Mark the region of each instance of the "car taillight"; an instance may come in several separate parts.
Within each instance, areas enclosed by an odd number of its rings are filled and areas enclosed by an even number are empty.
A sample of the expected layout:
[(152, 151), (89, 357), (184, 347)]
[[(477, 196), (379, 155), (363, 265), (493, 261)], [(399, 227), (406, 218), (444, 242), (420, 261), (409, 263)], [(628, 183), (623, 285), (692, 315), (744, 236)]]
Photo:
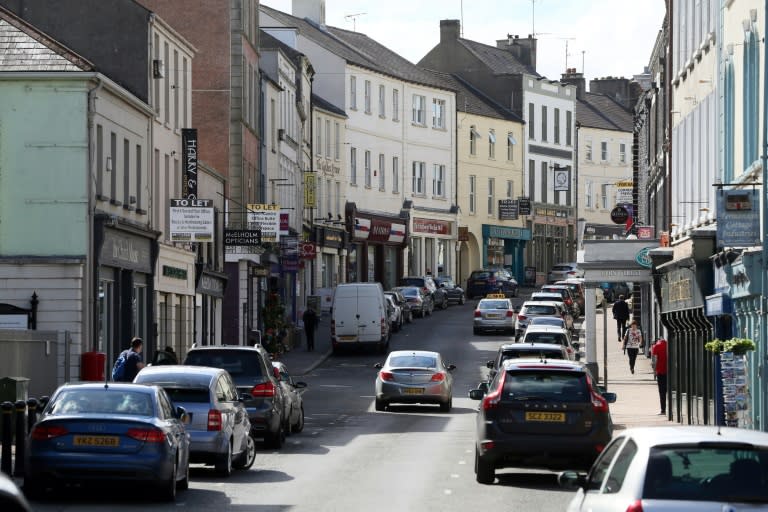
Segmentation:
[(133, 439), (144, 442), (153, 443), (163, 443), (166, 439), (166, 435), (162, 430), (155, 428), (129, 428), (126, 433), (127, 436)]
[(571, 304), (572, 306), (572, 300), (570, 299), (566, 299), (565, 303), (570, 306)]
[(251, 390), (250, 393), (254, 398), (270, 398), (274, 397), (275, 393), (275, 387), (273, 383), (269, 381), (255, 385)]
[(32, 430), (31, 437), (34, 440), (48, 440), (65, 435), (69, 432), (65, 427), (52, 425), (50, 426), (41, 425), (36, 427)]
[(387, 371), (381, 371), (380, 370), (379, 375), (382, 381), (390, 381), (394, 380), (394, 377), (392, 373)]
[(518, 314), (517, 319), (520, 320), (526, 320), (527, 318), (526, 316), (522, 314)]
[(214, 409), (208, 410), (207, 425), (207, 431), (218, 431), (222, 430), (222, 416), (221, 411)]
[(474, 310), (474, 317), (481, 317), (482, 315), (481, 311), (479, 309), (475, 309), (477, 310)]
[(630, 504), (626, 510), (626, 512), (643, 512), (642, 501), (638, 499), (636, 500)]
[(587, 380), (588, 386), (591, 397), (591, 401), (593, 408), (594, 412), (599, 413), (605, 413), (609, 412), (608, 404), (607, 400), (598, 393), (594, 389), (590, 380)]
[(433, 374), (430, 380), (433, 381), (437, 382), (441, 382), (445, 380), (445, 374), (441, 372), (440, 372)]
[(429, 294), (429, 289), (427, 287), (423, 287), (422, 290), (425, 294)]
[(380, 330), (382, 337), (385, 335), (385, 319), (383, 316), (380, 320)]
[(506, 313), (506, 317), (513, 317), (514, 314), (513, 311), (509, 310)]
[(506, 377), (506, 373), (505, 371), (499, 380), (497, 388), (490, 393), (486, 394), (486, 395), (483, 399), (481, 406), (483, 410), (489, 410), (498, 407), (501, 398), (504, 385)]

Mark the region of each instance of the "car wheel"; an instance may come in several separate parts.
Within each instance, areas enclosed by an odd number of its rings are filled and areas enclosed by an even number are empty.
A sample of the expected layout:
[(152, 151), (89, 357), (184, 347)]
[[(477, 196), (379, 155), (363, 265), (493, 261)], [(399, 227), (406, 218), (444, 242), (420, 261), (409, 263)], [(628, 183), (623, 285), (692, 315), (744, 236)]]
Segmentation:
[(177, 489), (180, 490), (186, 490), (189, 488), (190, 470), (189, 466), (189, 462), (187, 459), (187, 464), (186, 464), (184, 477), (183, 479), (178, 481), (177, 485)]
[(387, 406), (387, 403), (383, 400), (376, 398), (375, 403), (375, 410), (378, 411), (385, 411)]
[(159, 489), (159, 495), (160, 499), (164, 501), (171, 502), (175, 501), (176, 497), (177, 487), (176, 476), (177, 478), (178, 461), (174, 461), (172, 472), (170, 476), (168, 481), (162, 483)]
[(26, 497), (31, 500), (37, 501), (41, 501), (45, 498), (46, 494), (46, 488), (43, 484), (42, 480), (38, 478), (30, 477), (25, 477), (23, 486), (23, 490)]
[(303, 406), (301, 406), (299, 413), (299, 417), (297, 421), (292, 427), (293, 432), (299, 433), (303, 430), (305, 422), (305, 416)]
[(450, 412), (450, 411), (452, 407), (452, 398), (449, 398), (447, 401), (440, 404), (440, 408), (441, 412)]
[(475, 458), (475, 464), (476, 482), (483, 484), (492, 484), (495, 479), (495, 469), (493, 465), (488, 462), (483, 460), (476, 451)]
[(449, 305), (447, 297), (445, 297), (442, 304), (442, 308), (443, 310), (447, 309)]
[(231, 476), (233, 467), (232, 447), (231, 442), (227, 444), (225, 453), (220, 455), (217, 459), (215, 466), (215, 471), (220, 475), (218, 476), (227, 477)]
[(250, 469), (253, 465), (255, 461), (256, 455), (256, 443), (251, 435), (246, 435), (246, 446), (244, 451), (234, 467), (239, 470), (245, 470)]
[(273, 433), (269, 433), (265, 438), (265, 445), (270, 448), (278, 449), (282, 448), (286, 438), (285, 430), (283, 428), (283, 424), (281, 421), (279, 425), (277, 431)]

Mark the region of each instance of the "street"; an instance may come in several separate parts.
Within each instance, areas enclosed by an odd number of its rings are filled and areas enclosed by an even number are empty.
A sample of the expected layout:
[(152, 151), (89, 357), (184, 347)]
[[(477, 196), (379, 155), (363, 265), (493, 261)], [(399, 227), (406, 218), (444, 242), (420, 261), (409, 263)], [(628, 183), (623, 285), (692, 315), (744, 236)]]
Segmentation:
[(253, 469), (236, 473), (226, 481), (214, 475), (213, 469), (194, 465), (189, 490), (180, 492), (176, 504), (161, 504), (139, 494), (140, 489), (127, 485), (107, 490), (76, 490), (32, 504), (37, 511), (105, 510), (169, 510), (182, 507), (188, 510), (279, 511), (346, 511), (350, 510), (389, 511), (455, 511), (475, 508), (559, 511), (565, 508), (573, 492), (558, 489), (555, 472), (500, 469), (495, 485), (487, 486), (477, 484), (473, 470), (476, 402), (466, 397), (469, 389), (476, 386), (486, 370), (484, 364), (509, 337), (502, 335), (473, 336), (471, 317), (476, 300), (412, 322), (392, 338), (391, 350), (416, 348), (441, 351), (448, 362), (455, 364), (452, 412), (440, 413), (437, 406), (391, 406), (387, 412), (374, 412), (373, 391), (376, 370), (372, 365), (385, 359), (383, 355), (366, 353), (331, 357), (310, 373), (295, 377), (309, 384), (305, 394), (306, 426), (302, 433), (291, 435), (281, 451), (266, 450), (261, 443)]

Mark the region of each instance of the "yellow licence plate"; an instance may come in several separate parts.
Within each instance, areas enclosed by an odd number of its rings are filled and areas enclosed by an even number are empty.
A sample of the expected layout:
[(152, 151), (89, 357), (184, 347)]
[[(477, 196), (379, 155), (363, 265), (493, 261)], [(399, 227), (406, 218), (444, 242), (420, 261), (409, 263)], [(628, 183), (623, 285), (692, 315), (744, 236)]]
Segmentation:
[(404, 394), (413, 395), (423, 394), (424, 392), (424, 388), (405, 388), (403, 391)]
[(116, 436), (74, 436), (73, 440), (74, 446), (85, 446), (108, 447), (117, 447), (120, 443), (120, 438)]
[(495, 319), (497, 318), (501, 318), (501, 315), (499, 314), (487, 314), (486, 316), (487, 318), (491, 318)]
[(545, 412), (525, 412), (525, 421), (552, 422), (565, 422), (565, 413)]
[(353, 335), (347, 335), (343, 336), (339, 336), (339, 340), (344, 341), (355, 341), (357, 338), (357, 336)]

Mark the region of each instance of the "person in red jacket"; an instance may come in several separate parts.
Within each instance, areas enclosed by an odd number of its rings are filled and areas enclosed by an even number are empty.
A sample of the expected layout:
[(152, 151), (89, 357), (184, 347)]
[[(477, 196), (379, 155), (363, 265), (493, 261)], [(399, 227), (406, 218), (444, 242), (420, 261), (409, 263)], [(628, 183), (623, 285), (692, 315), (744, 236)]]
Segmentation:
[(667, 372), (668, 368), (667, 361), (667, 340), (661, 338), (651, 348), (651, 354), (658, 387), (661, 410), (659, 414), (662, 415), (666, 414), (667, 379)]

